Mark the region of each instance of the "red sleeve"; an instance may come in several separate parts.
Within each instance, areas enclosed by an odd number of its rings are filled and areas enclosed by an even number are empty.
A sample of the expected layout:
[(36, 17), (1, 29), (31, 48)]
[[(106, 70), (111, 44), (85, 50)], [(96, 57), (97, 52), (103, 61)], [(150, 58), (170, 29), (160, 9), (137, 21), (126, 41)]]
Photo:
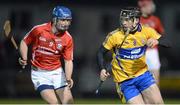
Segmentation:
[(38, 34), (37, 27), (36, 29), (35, 27), (31, 29), (25, 36), (23, 40), (27, 45), (32, 44), (30, 43), (35, 42), (36, 37)]
[(73, 60), (73, 45), (74, 47), (73, 43), (73, 39), (71, 37), (70, 40), (68, 42), (67, 46), (65, 46), (63, 56), (65, 60)]
[(164, 34), (164, 29), (162, 24), (159, 18), (157, 18), (157, 32), (162, 35)]

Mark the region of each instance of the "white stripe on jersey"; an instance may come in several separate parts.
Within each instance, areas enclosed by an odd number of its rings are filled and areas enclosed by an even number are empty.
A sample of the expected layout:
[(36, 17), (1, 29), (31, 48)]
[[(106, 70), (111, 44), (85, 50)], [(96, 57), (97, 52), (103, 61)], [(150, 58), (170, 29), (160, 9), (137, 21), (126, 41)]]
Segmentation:
[(28, 36), (31, 31), (38, 27), (43, 26), (49, 24), (47, 23), (42, 23), (44, 24), (37, 25), (32, 28), (24, 37), (23, 39), (24, 39)]
[(70, 36), (71, 39), (72, 37), (68, 31), (66, 31), (66, 33), (69, 37)]
[(54, 55), (54, 53), (41, 50), (40, 51), (39, 49), (35, 51), (38, 52), (42, 54), (50, 55)]

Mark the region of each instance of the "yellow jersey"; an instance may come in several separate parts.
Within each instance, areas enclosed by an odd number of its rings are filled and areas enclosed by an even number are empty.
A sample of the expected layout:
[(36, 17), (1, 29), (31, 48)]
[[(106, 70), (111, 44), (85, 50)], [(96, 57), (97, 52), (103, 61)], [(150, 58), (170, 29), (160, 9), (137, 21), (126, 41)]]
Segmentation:
[[(147, 67), (145, 59), (145, 55), (146, 47), (147, 49), (146, 43), (149, 38), (153, 38), (158, 39), (160, 38), (160, 35), (153, 29), (149, 27), (143, 26), (139, 24), (138, 29), (135, 33), (129, 34), (128, 35), (124, 42), (122, 41), (124, 40), (125, 36), (124, 32), (120, 29), (116, 29), (116, 30), (108, 34), (105, 41), (103, 42), (103, 46), (107, 49), (112, 51), (112, 58), (111, 67), (115, 83), (116, 82), (121, 82), (128, 79), (136, 77), (141, 75), (147, 71)], [(123, 44), (121, 43), (123, 42)], [(121, 45), (122, 44), (122, 47)]]

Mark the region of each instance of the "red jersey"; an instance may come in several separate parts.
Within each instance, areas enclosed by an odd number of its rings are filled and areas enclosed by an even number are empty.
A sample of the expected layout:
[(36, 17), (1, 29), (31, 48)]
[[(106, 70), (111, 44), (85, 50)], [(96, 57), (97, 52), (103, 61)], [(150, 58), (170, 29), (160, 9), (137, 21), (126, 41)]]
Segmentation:
[(60, 57), (62, 57), (66, 60), (73, 60), (73, 40), (71, 36), (67, 31), (62, 34), (54, 35), (52, 32), (52, 26), (51, 22), (36, 26), (23, 38), (24, 42), (28, 45), (32, 44), (32, 57), (31, 62), (33, 66), (50, 71), (58, 68), (61, 67)]
[[(141, 16), (140, 19), (140, 23), (146, 26), (148, 26), (156, 30), (159, 34), (163, 35), (164, 33), (164, 29), (160, 20), (157, 16), (151, 15), (149, 17), (145, 17)], [(154, 47), (157, 48), (157, 47), (158, 46)]]
[(160, 34), (163, 35), (164, 31), (164, 29), (160, 20), (157, 16), (152, 15), (148, 17), (142, 17), (141, 15), (140, 22), (141, 24), (152, 27), (154, 29)]

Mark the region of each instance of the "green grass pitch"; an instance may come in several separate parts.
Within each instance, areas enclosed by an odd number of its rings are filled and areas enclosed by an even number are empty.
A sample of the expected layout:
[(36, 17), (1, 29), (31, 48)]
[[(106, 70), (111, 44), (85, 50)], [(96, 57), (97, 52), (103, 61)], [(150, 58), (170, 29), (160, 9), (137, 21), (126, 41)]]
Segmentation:
[[(82, 98), (80, 99), (75, 99), (75, 104), (120, 104), (119, 100), (117, 99), (85, 99), (87, 98), (83, 99)], [(45, 104), (45, 102), (41, 99), (22, 99), (18, 98), (20, 99), (0, 99), (0, 104)], [(180, 100), (176, 99), (165, 99), (164, 102), (165, 100), (165, 104), (180, 104)]]

